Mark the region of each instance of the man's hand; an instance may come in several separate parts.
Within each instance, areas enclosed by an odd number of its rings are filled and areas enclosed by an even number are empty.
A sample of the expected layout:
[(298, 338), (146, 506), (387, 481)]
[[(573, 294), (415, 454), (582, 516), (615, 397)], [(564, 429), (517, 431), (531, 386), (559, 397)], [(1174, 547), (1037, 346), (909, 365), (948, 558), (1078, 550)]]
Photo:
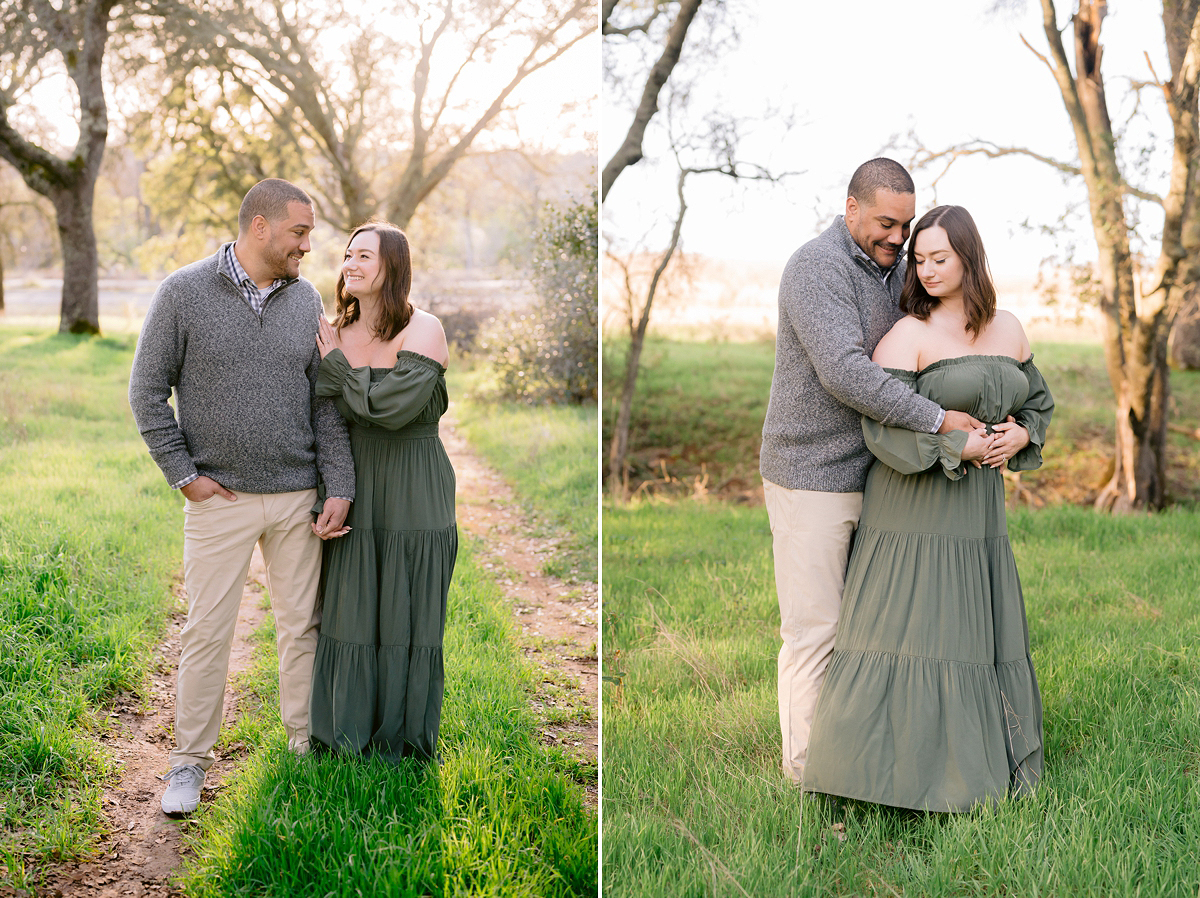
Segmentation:
[(1016, 422), (1014, 417), (1009, 415), (1005, 423), (997, 424), (993, 429), (995, 433), (995, 439), (983, 460), (985, 464), (995, 468), (1001, 467), (1018, 452), (1029, 444), (1030, 438), (1028, 430)]
[(216, 495), (220, 495), (229, 501), (236, 501), (236, 496), (216, 481), (206, 476), (202, 475), (180, 488), (180, 492), (188, 499), (194, 502), (199, 502)]
[(938, 431), (939, 434), (946, 434), (956, 429), (970, 433), (986, 425), (967, 413), (955, 410), (947, 410), (941, 426)]
[(312, 525), (314, 533), (322, 539), (329, 539), (342, 536), (349, 532), (351, 528), (343, 526), (351, 504), (349, 500), (334, 498), (324, 500), (323, 509), (316, 522)]

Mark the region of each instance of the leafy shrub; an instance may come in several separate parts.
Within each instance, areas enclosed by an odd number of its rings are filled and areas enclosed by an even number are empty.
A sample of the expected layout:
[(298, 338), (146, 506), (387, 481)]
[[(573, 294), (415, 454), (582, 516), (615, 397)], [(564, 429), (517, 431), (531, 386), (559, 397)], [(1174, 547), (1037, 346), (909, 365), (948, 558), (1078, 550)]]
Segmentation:
[(562, 209), (545, 206), (543, 221), (535, 234), (531, 278), (538, 298), (531, 309), (508, 318), (493, 319), (482, 344), (491, 356), (499, 398), (534, 403), (580, 404), (597, 398), (597, 357), (598, 353), (597, 202), (595, 190), (588, 200)]

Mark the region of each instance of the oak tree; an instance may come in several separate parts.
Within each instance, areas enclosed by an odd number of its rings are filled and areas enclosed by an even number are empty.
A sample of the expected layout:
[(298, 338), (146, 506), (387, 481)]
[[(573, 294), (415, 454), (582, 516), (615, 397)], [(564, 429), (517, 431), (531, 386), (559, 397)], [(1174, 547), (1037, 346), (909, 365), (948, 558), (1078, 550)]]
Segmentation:
[[(108, 137), (108, 113), (102, 80), (104, 54), (109, 35), (109, 22), (118, 0), (16, 0), (0, 5), (0, 157), (15, 167), (27, 185), (53, 203), (61, 242), (63, 274), (60, 332), (99, 334), (98, 279), (98, 252), (92, 217), (95, 186)], [(30, 88), (55, 64), (62, 64), (77, 93), (79, 136), (75, 146), (63, 156), (23, 135), (14, 119)]]

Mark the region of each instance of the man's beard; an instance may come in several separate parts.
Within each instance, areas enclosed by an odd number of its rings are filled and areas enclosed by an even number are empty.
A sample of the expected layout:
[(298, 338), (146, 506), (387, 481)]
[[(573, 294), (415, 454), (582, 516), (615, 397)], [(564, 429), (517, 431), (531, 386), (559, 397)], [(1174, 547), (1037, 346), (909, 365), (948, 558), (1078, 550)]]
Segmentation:
[[(269, 266), (271, 275), (276, 279), (287, 279), (293, 276), (291, 272), (290, 267), (293, 261), (288, 252), (272, 248), (266, 253), (265, 260)], [(295, 260), (298, 268), (299, 260)]]

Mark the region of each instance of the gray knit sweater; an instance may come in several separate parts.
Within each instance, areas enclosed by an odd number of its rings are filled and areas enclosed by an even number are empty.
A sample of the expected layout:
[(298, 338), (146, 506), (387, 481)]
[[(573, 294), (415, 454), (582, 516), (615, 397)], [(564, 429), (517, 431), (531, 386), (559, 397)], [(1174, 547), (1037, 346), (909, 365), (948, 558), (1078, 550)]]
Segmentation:
[(885, 283), (877, 267), (853, 239), (840, 215), (827, 230), (798, 249), (787, 262), (779, 289), (779, 315), (775, 366), (760, 455), (760, 471), (763, 479), (786, 488), (830, 492), (861, 492), (872, 460), (861, 432), (860, 415), (915, 431), (931, 432), (936, 426), (941, 407), (916, 393), (870, 360), (877, 343), (902, 315), (897, 306), (905, 274), (903, 256)]
[[(254, 493), (281, 493), (316, 487), (319, 472), (329, 496), (354, 497), (354, 467), (346, 427), (331, 399), (315, 398), (316, 374), (320, 359), (314, 342), (321, 308), (319, 293), (306, 279), (293, 280), (271, 294), (260, 316), (254, 312), (235, 283), (218, 269), (218, 254), (178, 270), (163, 281), (154, 296), (140, 334), (130, 377), (129, 400), (139, 430), (169, 484), (177, 484), (193, 474), (208, 476), (230, 489)], [(174, 391), (175, 413), (167, 402)]]

